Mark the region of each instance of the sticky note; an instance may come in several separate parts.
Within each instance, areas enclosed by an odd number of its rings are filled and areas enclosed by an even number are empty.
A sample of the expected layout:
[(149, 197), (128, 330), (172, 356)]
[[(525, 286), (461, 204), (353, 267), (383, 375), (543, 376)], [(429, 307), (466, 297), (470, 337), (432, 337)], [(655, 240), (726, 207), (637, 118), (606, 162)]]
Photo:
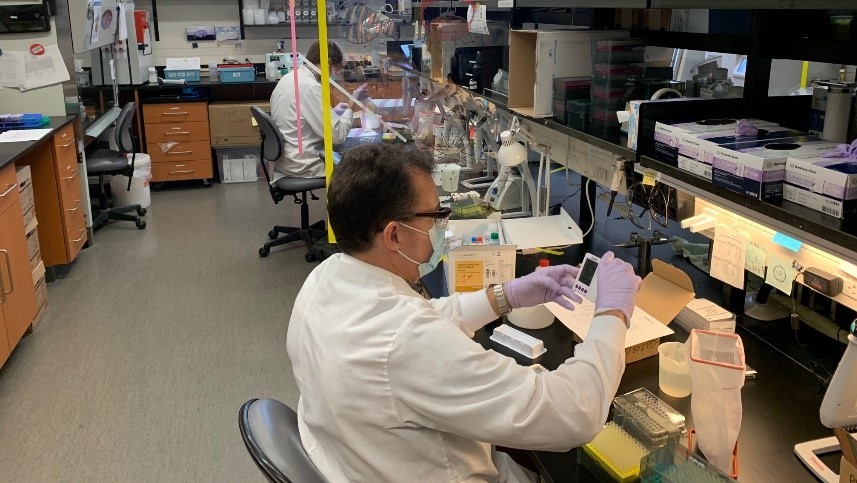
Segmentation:
[(748, 241), (746, 248), (745, 265), (746, 270), (764, 279), (767, 259), (767, 249), (756, 242)]
[(458, 261), (455, 266), (455, 288), (456, 292), (470, 292), (479, 290), (484, 287), (484, 275), (485, 269), (483, 261)]
[(772, 254), (767, 254), (767, 266), (766, 283), (776, 288), (785, 294), (791, 296), (793, 284), (795, 280), (797, 273), (793, 266), (793, 260), (789, 259), (785, 259)]
[(642, 184), (648, 186), (654, 186), (658, 179), (658, 174), (654, 169), (644, 168), (643, 173), (643, 177)]
[(781, 233), (776, 232), (772, 239), (773, 242), (785, 248), (794, 252), (798, 252), (802, 246), (803, 242), (799, 240), (790, 237)]

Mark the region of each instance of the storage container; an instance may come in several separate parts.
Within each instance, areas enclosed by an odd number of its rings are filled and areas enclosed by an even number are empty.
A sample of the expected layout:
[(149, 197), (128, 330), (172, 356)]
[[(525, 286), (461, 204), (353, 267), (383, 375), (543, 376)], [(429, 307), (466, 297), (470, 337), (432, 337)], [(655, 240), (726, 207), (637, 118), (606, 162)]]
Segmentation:
[(164, 79), (169, 80), (184, 80), (187, 82), (197, 82), (201, 80), (200, 71), (196, 69), (176, 70), (172, 70), (164, 69)]
[(252, 82), (255, 80), (256, 72), (254, 67), (220, 67), (219, 65), (218, 69), (220, 81), (222, 83), (241, 83)]
[(217, 147), (215, 149), (220, 177), (221, 183), (254, 182), (258, 180), (259, 148), (256, 146), (249, 146), (247, 147)]

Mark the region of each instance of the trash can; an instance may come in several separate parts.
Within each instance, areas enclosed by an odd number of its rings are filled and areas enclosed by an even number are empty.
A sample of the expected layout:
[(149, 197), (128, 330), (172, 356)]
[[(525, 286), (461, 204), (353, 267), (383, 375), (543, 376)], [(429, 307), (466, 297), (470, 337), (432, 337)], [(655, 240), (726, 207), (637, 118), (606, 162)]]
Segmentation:
[(128, 191), (128, 177), (121, 175), (113, 176), (111, 180), (111, 191), (113, 198), (114, 206), (122, 206), (138, 204), (145, 208), (149, 208), (151, 204), (150, 186), (149, 185), (152, 177), (151, 170), (151, 159), (149, 155), (141, 153), (137, 153), (135, 159), (135, 167), (131, 181), (131, 187)]

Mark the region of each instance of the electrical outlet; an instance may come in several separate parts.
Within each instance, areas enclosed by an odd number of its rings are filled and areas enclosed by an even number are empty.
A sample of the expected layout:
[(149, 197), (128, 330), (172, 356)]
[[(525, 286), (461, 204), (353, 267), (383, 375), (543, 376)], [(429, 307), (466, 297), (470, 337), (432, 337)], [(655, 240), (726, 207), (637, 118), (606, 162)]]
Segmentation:
[(843, 281), (843, 294), (853, 299), (857, 300), (857, 282), (847, 277), (845, 277)]

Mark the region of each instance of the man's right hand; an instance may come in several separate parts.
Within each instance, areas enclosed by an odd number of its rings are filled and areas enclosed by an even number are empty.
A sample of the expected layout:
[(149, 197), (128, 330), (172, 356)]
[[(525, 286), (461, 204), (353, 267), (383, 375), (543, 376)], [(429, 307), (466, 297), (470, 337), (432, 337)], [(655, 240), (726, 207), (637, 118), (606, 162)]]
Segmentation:
[(364, 83), (354, 90), (352, 94), (354, 98), (361, 102), (368, 97), (368, 84)]
[(597, 272), (597, 292), (595, 306), (595, 315), (600, 315), (612, 311), (619, 311), (624, 315), (626, 326), (629, 326), (636, 302), (636, 297), (642, 282), (641, 278), (635, 274), (632, 266), (624, 261), (615, 258), (613, 252), (607, 252), (601, 259)]

